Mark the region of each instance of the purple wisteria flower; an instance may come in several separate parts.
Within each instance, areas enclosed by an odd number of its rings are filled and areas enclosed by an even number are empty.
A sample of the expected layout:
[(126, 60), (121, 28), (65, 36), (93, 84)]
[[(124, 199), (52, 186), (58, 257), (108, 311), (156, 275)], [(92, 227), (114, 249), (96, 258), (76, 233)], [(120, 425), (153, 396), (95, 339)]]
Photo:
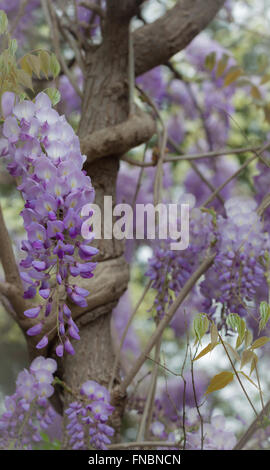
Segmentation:
[(172, 304), (175, 295), (179, 293), (189, 278), (199, 265), (214, 239), (214, 228), (212, 220), (212, 216), (208, 213), (203, 212), (194, 207), (190, 212), (190, 240), (188, 248), (184, 250), (175, 251), (170, 249), (170, 240), (161, 241), (156, 247), (153, 255), (149, 262), (149, 267), (146, 274), (152, 281), (152, 288), (156, 290), (156, 297), (154, 303), (154, 307), (157, 314), (162, 316), (166, 310), (166, 308)]
[(40, 432), (46, 430), (53, 422), (56, 416), (56, 413), (50, 404), (48, 399), (53, 395), (54, 391), (53, 382), (54, 378), (53, 375), (57, 367), (56, 361), (52, 359), (46, 359), (40, 356), (35, 359), (31, 364), (29, 370), (24, 369), (18, 376), (16, 383), (16, 392), (11, 396), (5, 398), (5, 410), (0, 419), (0, 448), (5, 449), (32, 449), (34, 445), (42, 440)]
[[(234, 433), (226, 430), (226, 421), (225, 417), (221, 415), (217, 415), (212, 418), (210, 423), (204, 423), (203, 430), (204, 434), (203, 445), (203, 450), (231, 450), (235, 445), (237, 441), (236, 437)], [(187, 448), (195, 450), (200, 450), (202, 445), (201, 430), (199, 429), (195, 432), (187, 432)]]
[(266, 283), (265, 272), (264, 254), (269, 247), (269, 236), (264, 232), (263, 225), (256, 211), (256, 202), (252, 199), (244, 197), (236, 197), (228, 200), (225, 204), (226, 214), (226, 218), (219, 216), (217, 219), (217, 255), (214, 264), (208, 271), (205, 276), (205, 280), (201, 283), (201, 293), (205, 298), (204, 309), (210, 313), (215, 313), (218, 303), (222, 305), (223, 312), (232, 313), (237, 313), (241, 315), (247, 315), (253, 312), (254, 306), (253, 302), (257, 292)]
[(110, 396), (108, 390), (94, 381), (90, 380), (83, 384), (80, 392), (83, 399), (71, 403), (65, 412), (68, 417), (68, 423), (66, 427), (69, 438), (69, 444), (73, 450), (88, 449), (95, 449), (106, 450), (111, 441), (110, 439), (114, 433), (114, 429), (107, 424), (108, 419), (112, 413), (114, 408), (110, 404)]

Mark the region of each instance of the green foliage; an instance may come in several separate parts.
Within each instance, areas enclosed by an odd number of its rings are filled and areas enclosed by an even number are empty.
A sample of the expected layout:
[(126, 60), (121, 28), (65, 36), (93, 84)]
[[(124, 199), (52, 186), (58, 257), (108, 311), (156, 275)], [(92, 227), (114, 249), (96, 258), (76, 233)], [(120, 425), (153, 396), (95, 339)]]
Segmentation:
[(201, 340), (205, 334), (208, 330), (209, 326), (209, 321), (206, 314), (202, 313), (199, 313), (195, 318), (193, 324), (193, 326), (196, 338), (196, 342), (202, 343), (201, 342)]
[[(18, 60), (16, 59), (17, 43), (16, 39), (10, 38), (8, 30), (8, 22), (6, 14), (0, 9), (0, 38), (2, 49), (0, 56), (0, 98), (5, 91), (12, 91), (23, 99), (27, 94), (27, 90), (34, 91), (33, 82), (33, 78), (36, 77), (39, 79), (43, 76), (47, 79), (50, 77), (56, 78), (60, 72), (60, 66), (54, 53), (50, 53), (44, 50), (35, 50), (28, 53)], [(58, 103), (60, 99), (60, 94), (56, 89), (52, 88), (48, 93), (54, 105)]]
[(264, 301), (260, 303), (260, 316), (259, 331), (263, 330), (266, 326), (270, 317), (270, 307), (268, 303)]
[(48, 95), (51, 100), (53, 106), (55, 106), (61, 99), (61, 95), (59, 91), (55, 88), (51, 87), (44, 90), (44, 92)]

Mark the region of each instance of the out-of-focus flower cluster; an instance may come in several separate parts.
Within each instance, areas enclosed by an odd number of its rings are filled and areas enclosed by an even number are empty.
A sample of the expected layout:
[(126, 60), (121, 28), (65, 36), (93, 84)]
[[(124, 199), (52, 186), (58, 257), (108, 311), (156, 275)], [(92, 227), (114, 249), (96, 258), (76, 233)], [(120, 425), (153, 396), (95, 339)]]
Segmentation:
[(46, 358), (39, 356), (31, 364), (29, 370), (26, 369), (19, 373), (16, 383), (16, 392), (11, 396), (6, 397), (5, 402), (5, 411), (0, 418), (0, 448), (5, 449), (32, 449), (34, 445), (42, 440), (40, 432), (46, 430), (53, 422), (56, 416), (56, 413), (50, 404), (48, 398), (52, 396), (54, 392), (53, 381), (53, 375), (57, 367), (55, 360)]
[(219, 216), (217, 219), (217, 256), (213, 265), (208, 271), (205, 276), (205, 280), (201, 283), (201, 291), (206, 300), (203, 307), (210, 313), (215, 313), (217, 303), (221, 303), (225, 312), (230, 313), (230, 312), (242, 315), (253, 314), (254, 302), (258, 289), (261, 289), (262, 285), (266, 285), (265, 270), (265, 260), (264, 255), (269, 246), (269, 240), (268, 236), (264, 231), (263, 225), (256, 211), (256, 202), (252, 199), (241, 197), (236, 197), (228, 200), (225, 204), (226, 214), (226, 218)]
[(146, 274), (152, 281), (152, 288), (156, 290), (157, 294), (154, 303), (155, 308), (158, 315), (163, 315), (166, 307), (172, 304), (175, 295), (179, 293), (188, 279), (200, 264), (210, 246), (214, 239), (214, 229), (212, 217), (209, 213), (194, 208), (190, 211), (189, 244), (188, 249), (182, 250), (171, 250), (169, 244), (172, 240), (161, 241), (154, 250), (153, 256), (149, 261), (149, 268)]

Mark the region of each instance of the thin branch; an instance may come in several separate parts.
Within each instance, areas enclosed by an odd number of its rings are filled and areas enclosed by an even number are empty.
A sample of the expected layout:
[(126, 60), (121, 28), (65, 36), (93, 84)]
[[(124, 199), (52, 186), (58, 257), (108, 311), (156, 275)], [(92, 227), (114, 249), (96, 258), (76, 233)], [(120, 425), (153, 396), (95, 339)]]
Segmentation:
[(246, 397), (254, 412), (257, 417), (258, 415), (258, 414), (251, 400), (248, 395), (246, 390), (242, 382), (236, 369), (228, 351), (224, 342), (220, 334), (218, 332), (218, 336), (221, 343), (229, 360), (234, 372), (237, 379)]
[(155, 363), (152, 371), (151, 378), (150, 386), (148, 392), (147, 397), (138, 432), (137, 437), (137, 442), (143, 441), (145, 437), (147, 437), (149, 426), (151, 423), (152, 413), (154, 400), (156, 389), (157, 376), (158, 372), (159, 364), (158, 366), (160, 356), (161, 336), (155, 347)]
[(10, 31), (10, 36), (12, 37), (21, 19), (24, 15), (26, 6), (27, 6), (28, 0), (24, 0), (20, 2), (20, 3), (18, 12), (11, 26)]
[(166, 314), (165, 314), (155, 331), (150, 338), (142, 353), (136, 361), (132, 368), (123, 381), (120, 386), (120, 393), (124, 394), (129, 385), (130, 385), (145, 361), (148, 355), (151, 351), (159, 339), (165, 329), (169, 324), (173, 317), (175, 313), (178, 309), (200, 277), (208, 270), (213, 263), (215, 258), (215, 253), (206, 257), (205, 259), (199, 267), (191, 276), (186, 283), (181, 291), (178, 295)]
[[(208, 158), (215, 158), (220, 156), (231, 155), (236, 155), (244, 153), (254, 152), (262, 147), (251, 147), (231, 149), (227, 149), (196, 154), (184, 155), (182, 151), (178, 145), (174, 142), (175, 151), (181, 155), (169, 157), (164, 158), (164, 163), (173, 162), (198, 160)], [(134, 159), (134, 158), (127, 156), (123, 156), (120, 158), (133, 166), (144, 167), (151, 167), (156, 166), (157, 162), (153, 161), (154, 162), (142, 162)], [(171, 138), (167, 140), (172, 144)]]
[(193, 393), (195, 404), (199, 418), (200, 422), (201, 436), (201, 450), (203, 450), (204, 438), (204, 423), (202, 415), (200, 411), (200, 407), (198, 402), (195, 384), (194, 377), (194, 366), (193, 361), (191, 355), (191, 348), (190, 351), (191, 367), (191, 371), (192, 385)]
[(130, 317), (125, 328), (121, 338), (120, 343), (115, 359), (113, 367), (112, 374), (110, 381), (110, 383), (108, 389), (111, 391), (115, 379), (118, 366), (120, 358), (121, 352), (126, 336), (134, 318), (139, 308), (152, 284), (152, 280), (150, 280), (147, 284), (142, 294), (135, 307), (133, 312)]
[(209, 196), (202, 206), (203, 207), (207, 206), (209, 204), (215, 199), (222, 189), (241, 173), (247, 166), (255, 160), (266, 150), (270, 147), (270, 143), (269, 142), (261, 148), (261, 150), (244, 162), (244, 164), (240, 166), (241, 167), (222, 184)]
[(110, 450), (122, 450), (132, 448), (137, 448), (135, 447), (141, 448), (145, 447), (149, 448), (154, 447), (162, 447), (166, 448), (167, 447), (176, 448), (178, 444), (174, 443), (165, 441), (146, 441), (144, 442), (130, 442), (115, 444), (109, 445), (108, 448)]
[(270, 411), (270, 400), (269, 400), (259, 415), (254, 420), (235, 446), (233, 450), (239, 450), (243, 449), (248, 442), (252, 437), (257, 430), (262, 426), (263, 422), (263, 421), (268, 415)]
[(80, 1), (79, 5), (77, 6), (80, 6), (93, 12), (102, 18), (105, 18), (105, 13), (103, 9), (97, 4), (90, 1)]
[(79, 97), (83, 98), (83, 94), (78, 85), (76, 80), (69, 69), (61, 51), (59, 34), (58, 25), (57, 15), (52, 4), (52, 0), (42, 0), (42, 5), (49, 24), (51, 33), (56, 55), (59, 62), (61, 66), (63, 71), (69, 80)]

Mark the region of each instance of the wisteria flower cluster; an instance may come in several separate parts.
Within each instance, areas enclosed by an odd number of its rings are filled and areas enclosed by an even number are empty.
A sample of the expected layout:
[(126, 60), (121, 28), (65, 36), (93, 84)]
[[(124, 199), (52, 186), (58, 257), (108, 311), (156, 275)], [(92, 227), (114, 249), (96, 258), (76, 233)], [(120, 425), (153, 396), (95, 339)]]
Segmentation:
[(198, 450), (202, 448), (202, 446), (204, 450), (231, 450), (235, 445), (237, 441), (235, 436), (233, 432), (226, 430), (226, 421), (225, 417), (221, 415), (217, 415), (212, 418), (210, 423), (204, 423), (203, 430), (203, 441), (202, 436), (201, 429), (199, 429), (195, 432), (187, 432), (187, 446), (189, 449)]
[(43, 440), (39, 432), (46, 430), (50, 424), (52, 424), (56, 416), (56, 413), (50, 404), (48, 398), (52, 396), (54, 392), (53, 382), (54, 378), (53, 375), (57, 367), (56, 361), (52, 359), (39, 356), (31, 363), (29, 370), (26, 369), (19, 373), (16, 383), (16, 392), (11, 396), (6, 397), (5, 402), (5, 406), (6, 410), (0, 418), (0, 448), (5, 449), (32, 449), (33, 445)]
[(170, 240), (163, 241), (155, 248), (153, 256), (149, 261), (149, 268), (146, 274), (152, 281), (152, 288), (156, 290), (157, 294), (154, 303), (157, 314), (163, 316), (165, 308), (173, 303), (174, 296), (178, 294), (190, 276), (197, 268), (214, 240), (214, 233), (213, 220), (211, 214), (202, 211), (196, 208), (192, 208), (190, 216), (190, 240), (188, 248), (182, 251), (171, 250), (169, 246)]
[(65, 412), (68, 416), (67, 432), (69, 436), (69, 443), (72, 449), (76, 450), (92, 448), (106, 450), (114, 433), (114, 429), (106, 424), (114, 409), (110, 404), (110, 396), (108, 390), (94, 381), (90, 380), (83, 384), (80, 392), (83, 400), (72, 402)]
[(205, 298), (204, 307), (210, 313), (214, 313), (216, 309), (217, 303), (221, 303), (227, 313), (237, 313), (240, 315), (246, 315), (251, 313), (252, 303), (258, 289), (266, 283), (265, 272), (264, 254), (269, 247), (269, 242), (268, 235), (264, 232), (263, 225), (256, 211), (256, 202), (252, 199), (240, 197), (236, 197), (228, 200), (225, 204), (226, 214), (226, 218), (219, 216), (217, 220), (217, 255), (213, 267), (205, 274), (205, 279), (201, 284), (201, 292)]
[[(57, 355), (61, 357), (65, 351), (70, 354), (75, 354), (69, 338), (80, 339), (78, 329), (71, 317), (71, 311), (65, 299), (69, 297), (70, 301), (82, 307), (87, 307), (86, 298), (90, 292), (70, 281), (70, 277), (92, 278), (96, 263), (89, 261), (99, 251), (81, 239), (81, 227), (83, 220), (80, 215), (83, 205), (93, 201), (94, 191), (90, 179), (81, 168), (86, 158), (81, 155), (79, 141), (72, 128), (67, 122), (64, 116), (60, 116), (52, 107), (49, 97), (44, 93), (40, 93), (33, 102), (26, 100), (17, 102), (13, 93), (6, 92), (2, 98), (2, 109), (4, 120), (2, 132), (4, 136), (0, 145), (2, 156), (6, 156), (8, 171), (16, 178), (20, 180), (18, 187), (25, 201), (25, 206), (22, 212), (27, 238), (22, 244), (22, 249), (26, 254), (26, 258), (21, 261), (21, 277), (26, 286), (24, 297), (28, 299), (34, 298), (37, 292), (46, 301), (24, 312), (27, 317), (40, 320), (26, 332), (31, 336), (38, 335), (42, 332), (45, 320), (51, 314), (53, 303), (55, 301), (57, 320), (56, 324), (59, 342), (56, 348)], [(37, 344), (38, 349), (44, 348), (49, 342), (46, 334)]]

